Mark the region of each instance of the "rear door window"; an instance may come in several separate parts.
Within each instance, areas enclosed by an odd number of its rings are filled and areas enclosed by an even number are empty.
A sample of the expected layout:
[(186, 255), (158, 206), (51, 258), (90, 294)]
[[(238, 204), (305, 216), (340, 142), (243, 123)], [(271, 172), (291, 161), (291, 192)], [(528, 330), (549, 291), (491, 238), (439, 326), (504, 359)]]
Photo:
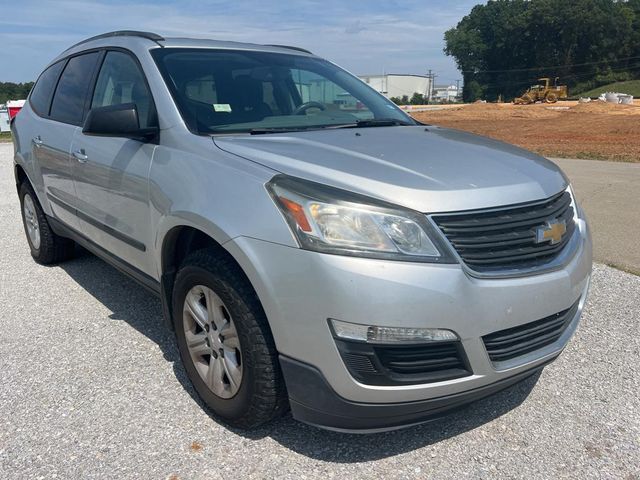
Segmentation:
[(80, 125), (83, 119), (85, 102), (89, 91), (92, 79), (100, 53), (98, 52), (94, 52), (73, 57), (69, 60), (61, 76), (56, 89), (51, 107), (51, 118), (58, 121), (76, 125)]
[(61, 71), (64, 66), (65, 61), (61, 61), (46, 69), (40, 76), (29, 97), (30, 101), (31, 107), (39, 116), (47, 116), (49, 112), (49, 108), (52, 94)]

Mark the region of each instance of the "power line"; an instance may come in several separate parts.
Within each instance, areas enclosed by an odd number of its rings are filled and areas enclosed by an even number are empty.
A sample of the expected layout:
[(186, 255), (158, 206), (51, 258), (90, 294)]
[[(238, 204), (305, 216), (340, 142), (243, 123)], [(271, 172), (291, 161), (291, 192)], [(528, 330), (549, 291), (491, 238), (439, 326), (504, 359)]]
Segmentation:
[(546, 66), (526, 68), (516, 69), (492, 70), (461, 70), (462, 73), (472, 73), (476, 74), (483, 73), (501, 73), (518, 72), (533, 71), (549, 69), (554, 69), (566, 67), (573, 67), (595, 65), (607, 63), (616, 63), (625, 61), (629, 60), (640, 59), (640, 56), (636, 56), (632, 57), (629, 57), (612, 60), (606, 60), (595, 62), (590, 62), (575, 64), (567, 64), (552, 66)]
[[(528, 85), (531, 83), (531, 79), (521, 81), (511, 80), (506, 80), (501, 82), (483, 83), (482, 86), (489, 88), (495, 88), (511, 86), (515, 87), (523, 85)], [(611, 69), (611, 73), (619, 73), (632, 72), (640, 69), (640, 64), (636, 64), (635, 66), (631, 66), (624, 68)], [(571, 74), (567, 77), (574, 78), (591, 78), (595, 76), (591, 73), (582, 73), (578, 74)]]

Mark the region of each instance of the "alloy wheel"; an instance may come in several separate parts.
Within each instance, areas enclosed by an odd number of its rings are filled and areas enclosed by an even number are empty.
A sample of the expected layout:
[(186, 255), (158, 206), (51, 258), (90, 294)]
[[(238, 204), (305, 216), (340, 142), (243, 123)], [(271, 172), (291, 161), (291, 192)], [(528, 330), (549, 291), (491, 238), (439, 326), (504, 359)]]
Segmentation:
[(26, 194), (23, 200), (23, 213), (28, 236), (34, 249), (38, 250), (40, 247), (41, 239), (39, 223), (34, 202), (30, 195)]
[(226, 399), (232, 398), (238, 391), (241, 385), (243, 372), (242, 355), (237, 331), (232, 318), (222, 299), (211, 289), (202, 285), (197, 285), (190, 289), (185, 298), (183, 310), (183, 324), (187, 346), (192, 360), (201, 378), (212, 392), (219, 397)]

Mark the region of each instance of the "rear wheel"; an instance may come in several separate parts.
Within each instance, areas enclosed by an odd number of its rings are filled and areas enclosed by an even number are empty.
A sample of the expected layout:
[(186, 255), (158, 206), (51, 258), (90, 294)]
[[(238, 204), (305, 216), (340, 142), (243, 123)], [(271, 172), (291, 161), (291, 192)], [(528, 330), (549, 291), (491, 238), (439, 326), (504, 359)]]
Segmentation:
[(549, 93), (546, 98), (545, 101), (548, 103), (556, 103), (558, 99), (557, 95), (554, 93)]
[(177, 274), (173, 294), (173, 316), (178, 346), (185, 369), (197, 393), (211, 410), (231, 425), (242, 428), (252, 428), (277, 417), (287, 409), (288, 402), (274, 342), (262, 307), (253, 289), (235, 263), (208, 250), (200, 250), (187, 257)]
[(27, 182), (23, 182), (20, 188), (19, 193), (21, 205), (21, 212), (26, 235), (32, 256), (37, 263), (44, 264), (51, 264), (60, 262), (68, 259), (73, 256), (75, 244), (72, 240), (59, 236), (52, 231), (45, 215), (31, 186)]

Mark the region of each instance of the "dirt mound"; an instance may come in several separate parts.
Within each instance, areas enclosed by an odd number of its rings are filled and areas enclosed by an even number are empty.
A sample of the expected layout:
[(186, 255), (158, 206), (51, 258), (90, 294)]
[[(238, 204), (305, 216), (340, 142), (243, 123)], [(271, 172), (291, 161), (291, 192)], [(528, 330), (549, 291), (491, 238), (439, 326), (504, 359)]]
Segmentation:
[(445, 110), (418, 112), (413, 114), (417, 119), (422, 120), (427, 118), (435, 122), (435, 119), (440, 118), (447, 120), (478, 120), (499, 121), (507, 117), (511, 118), (534, 119), (544, 118), (549, 119), (555, 118), (559, 115), (559, 111), (547, 109), (547, 105), (542, 104), (532, 105), (518, 105), (489, 103), (483, 104), (479, 103), (475, 103), (453, 108), (449, 108)]
[(640, 107), (636, 105), (617, 104), (599, 101), (592, 101), (594, 102), (580, 103), (571, 108), (570, 111), (577, 113), (594, 113), (616, 115), (636, 115), (640, 114)]

